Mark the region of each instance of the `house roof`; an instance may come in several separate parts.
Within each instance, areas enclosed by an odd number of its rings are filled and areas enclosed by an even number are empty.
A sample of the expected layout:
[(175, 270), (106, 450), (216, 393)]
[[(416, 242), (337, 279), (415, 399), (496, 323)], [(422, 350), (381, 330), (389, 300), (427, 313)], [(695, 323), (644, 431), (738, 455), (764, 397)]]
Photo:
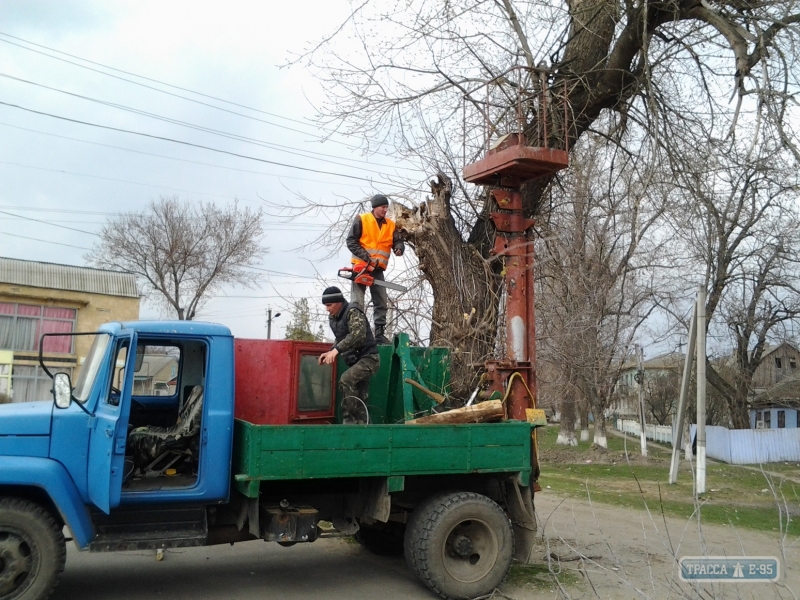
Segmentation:
[(27, 286), (135, 298), (140, 298), (134, 274), (93, 268), (0, 257), (0, 282)]
[(800, 377), (787, 377), (778, 383), (757, 394), (753, 399), (751, 404), (755, 407), (772, 406), (776, 405), (787, 406), (800, 406)]
[[(643, 370), (667, 370), (682, 369), (685, 359), (685, 354), (678, 352), (668, 352), (643, 361)], [(622, 368), (622, 372), (625, 372), (637, 369), (637, 361), (634, 359), (626, 362)]]

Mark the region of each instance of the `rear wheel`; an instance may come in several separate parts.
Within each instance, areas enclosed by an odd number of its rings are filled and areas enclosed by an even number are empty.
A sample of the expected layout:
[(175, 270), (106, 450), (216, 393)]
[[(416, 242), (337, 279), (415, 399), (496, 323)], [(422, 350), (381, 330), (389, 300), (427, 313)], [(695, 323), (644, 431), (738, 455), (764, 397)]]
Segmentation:
[(497, 504), (487, 497), (472, 492), (457, 492), (436, 497), (418, 507), (408, 524), (406, 554), (411, 567), (427, 586), (444, 598), (453, 599), (471, 598), (491, 593), (504, 579), (510, 567), (513, 556), (513, 533), (510, 521), (505, 513)]
[(50, 596), (64, 567), (66, 555), (65, 541), (61, 529), (49, 512), (37, 504), (24, 500), (12, 498), (0, 498), (0, 600), (43, 600)]

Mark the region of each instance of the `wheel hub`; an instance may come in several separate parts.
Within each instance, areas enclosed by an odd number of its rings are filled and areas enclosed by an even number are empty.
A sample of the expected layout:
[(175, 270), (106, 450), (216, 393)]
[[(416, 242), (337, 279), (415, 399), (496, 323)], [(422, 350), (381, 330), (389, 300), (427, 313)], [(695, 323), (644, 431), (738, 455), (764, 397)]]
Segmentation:
[(473, 546), (471, 541), (468, 537), (459, 534), (455, 536), (452, 542), (452, 548), (457, 555), (463, 558), (469, 556), (472, 552)]
[(462, 583), (474, 583), (487, 576), (494, 566), (500, 549), (500, 543), (496, 533), (489, 524), (479, 519), (461, 520), (453, 527), (448, 535), (442, 556), (445, 569), (454, 579)]
[(31, 548), (27, 541), (22, 537), (11, 532), (5, 531), (0, 533), (0, 596), (10, 595), (15, 590), (24, 586), (33, 569), (33, 558)]

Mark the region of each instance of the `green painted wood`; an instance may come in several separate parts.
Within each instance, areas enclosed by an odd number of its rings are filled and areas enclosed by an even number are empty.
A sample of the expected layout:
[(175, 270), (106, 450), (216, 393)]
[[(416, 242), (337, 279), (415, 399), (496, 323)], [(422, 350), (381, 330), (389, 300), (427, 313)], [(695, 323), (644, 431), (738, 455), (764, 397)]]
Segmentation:
[(458, 425), (371, 425), (367, 426), (319, 425), (266, 426), (237, 421), (235, 428), (234, 473), (237, 488), (251, 481), (372, 476), (402, 477), (408, 475), (461, 474), (473, 472), (530, 472), (531, 425), (522, 422)]

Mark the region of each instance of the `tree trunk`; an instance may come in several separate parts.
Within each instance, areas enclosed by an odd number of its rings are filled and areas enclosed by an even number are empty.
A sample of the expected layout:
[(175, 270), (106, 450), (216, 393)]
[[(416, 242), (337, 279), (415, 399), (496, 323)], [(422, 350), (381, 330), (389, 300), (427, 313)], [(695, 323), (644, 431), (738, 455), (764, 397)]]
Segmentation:
[(396, 220), (398, 227), (404, 230), (420, 261), (419, 267), (433, 291), (433, 309), (431, 335), (431, 346), (449, 347), (452, 353), (450, 397), (465, 400), (477, 383), (477, 367), (493, 354), (498, 329), (499, 279), (492, 270), (492, 266), (472, 244), (463, 241), (450, 212), (452, 189), (451, 179), (440, 172), (436, 181), (430, 181), (433, 198), (417, 207), (409, 208), (401, 205)]
[(595, 427), (594, 434), (594, 444), (604, 448), (608, 448), (606, 425), (606, 420), (604, 412), (601, 411), (594, 415), (595, 417), (594, 423)]
[(567, 393), (562, 396), (561, 403), (561, 411), (560, 428), (556, 444), (562, 445), (577, 446), (578, 442), (575, 434), (576, 412), (576, 401), (574, 393)]
[(579, 405), (580, 421), (580, 441), (589, 441), (589, 418), (590, 410), (587, 402), (583, 398)]

